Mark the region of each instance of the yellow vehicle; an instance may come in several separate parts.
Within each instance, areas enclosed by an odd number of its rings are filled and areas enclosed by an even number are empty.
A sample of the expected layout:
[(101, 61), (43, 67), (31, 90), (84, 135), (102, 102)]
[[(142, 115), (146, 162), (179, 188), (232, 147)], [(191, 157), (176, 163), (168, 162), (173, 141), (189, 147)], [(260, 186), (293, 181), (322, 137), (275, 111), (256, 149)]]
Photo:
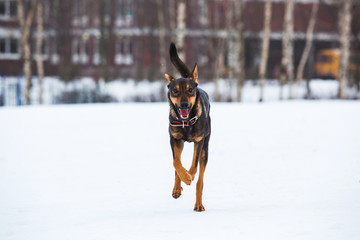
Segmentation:
[(326, 78), (333, 78), (338, 79), (339, 73), (339, 62), (340, 50), (338, 49), (326, 49), (318, 51), (316, 58), (315, 67), (315, 73), (317, 77)]
[[(324, 78), (333, 78), (338, 79), (339, 77), (339, 68), (340, 50), (338, 49), (324, 49), (319, 51), (318, 52), (316, 57), (315, 68), (315, 73), (317, 77)], [(360, 72), (360, 54), (354, 53), (353, 52), (350, 54), (350, 58), (349, 69), (350, 75), (355, 76)]]

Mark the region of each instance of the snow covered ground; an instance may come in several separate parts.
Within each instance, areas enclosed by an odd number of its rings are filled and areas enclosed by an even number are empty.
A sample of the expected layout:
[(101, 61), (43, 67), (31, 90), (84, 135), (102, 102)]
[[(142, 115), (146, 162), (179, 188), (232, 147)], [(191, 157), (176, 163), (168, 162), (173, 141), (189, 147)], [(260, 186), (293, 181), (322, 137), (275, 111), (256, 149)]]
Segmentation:
[[(166, 103), (150, 104), (120, 104), (36, 106), (0, 109), (0, 240), (56, 240), (175, 239), (209, 239), (340, 240), (358, 240), (360, 235), (360, 101), (289, 101), (260, 104), (213, 104), (211, 112), (213, 126), (208, 165), (205, 175), (204, 200), (205, 212), (197, 213), (192, 210), (195, 200), (195, 181), (189, 187), (183, 184), (184, 190), (182, 196), (176, 200), (171, 197), (174, 177), (168, 133), (168, 107)], [(186, 144), (183, 156), (184, 167), (190, 167), (192, 153), (192, 144)]]

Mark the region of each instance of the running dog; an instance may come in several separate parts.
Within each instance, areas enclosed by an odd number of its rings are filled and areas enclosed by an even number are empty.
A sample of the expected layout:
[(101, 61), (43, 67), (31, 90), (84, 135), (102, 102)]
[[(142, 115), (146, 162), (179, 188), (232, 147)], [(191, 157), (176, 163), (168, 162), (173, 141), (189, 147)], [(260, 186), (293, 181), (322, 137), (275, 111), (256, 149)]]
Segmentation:
[[(173, 165), (175, 169), (175, 184), (173, 189), (172, 196), (176, 199), (180, 197), (182, 192), (181, 181), (188, 185), (194, 180), (199, 164), (200, 166), (199, 176), (196, 187), (196, 200), (194, 210), (198, 212), (205, 211), (202, 201), (203, 181), (204, 174), (208, 159), (208, 146), (211, 130), (211, 123), (209, 114), (210, 110), (210, 106), (208, 94), (198, 87), (198, 71), (196, 63), (191, 72), (178, 56), (175, 44), (171, 43), (169, 52), (171, 61), (176, 68), (180, 72), (181, 77), (176, 79), (169, 74), (165, 73), (165, 77), (168, 81), (168, 98), (170, 107), (169, 122), (169, 128), (170, 140), (173, 156)], [(182, 165), (181, 160), (181, 155), (185, 141), (190, 142), (194, 142), (194, 150), (192, 163), (188, 172)]]

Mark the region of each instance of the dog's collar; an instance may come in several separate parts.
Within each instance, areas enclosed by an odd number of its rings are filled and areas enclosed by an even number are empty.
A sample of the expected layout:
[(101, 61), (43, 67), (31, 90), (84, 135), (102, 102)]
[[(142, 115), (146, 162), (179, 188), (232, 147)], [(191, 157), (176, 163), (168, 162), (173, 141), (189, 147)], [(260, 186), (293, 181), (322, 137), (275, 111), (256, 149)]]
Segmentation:
[(175, 127), (182, 127), (182, 128), (191, 126), (193, 125), (197, 122), (198, 118), (196, 115), (195, 117), (194, 117), (187, 121), (184, 121), (180, 120), (177, 116), (175, 121), (170, 122), (170, 126)]

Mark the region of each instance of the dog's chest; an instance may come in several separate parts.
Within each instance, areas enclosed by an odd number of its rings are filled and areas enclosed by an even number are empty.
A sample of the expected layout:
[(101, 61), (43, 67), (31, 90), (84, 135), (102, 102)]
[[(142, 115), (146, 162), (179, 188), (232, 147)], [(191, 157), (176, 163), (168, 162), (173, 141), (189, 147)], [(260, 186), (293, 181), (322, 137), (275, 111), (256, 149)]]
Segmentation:
[(199, 131), (198, 131), (196, 127), (192, 126), (181, 128), (183, 127), (171, 127), (170, 129), (170, 133), (174, 138), (179, 140), (181, 139), (188, 142), (200, 142), (203, 138), (203, 134)]

